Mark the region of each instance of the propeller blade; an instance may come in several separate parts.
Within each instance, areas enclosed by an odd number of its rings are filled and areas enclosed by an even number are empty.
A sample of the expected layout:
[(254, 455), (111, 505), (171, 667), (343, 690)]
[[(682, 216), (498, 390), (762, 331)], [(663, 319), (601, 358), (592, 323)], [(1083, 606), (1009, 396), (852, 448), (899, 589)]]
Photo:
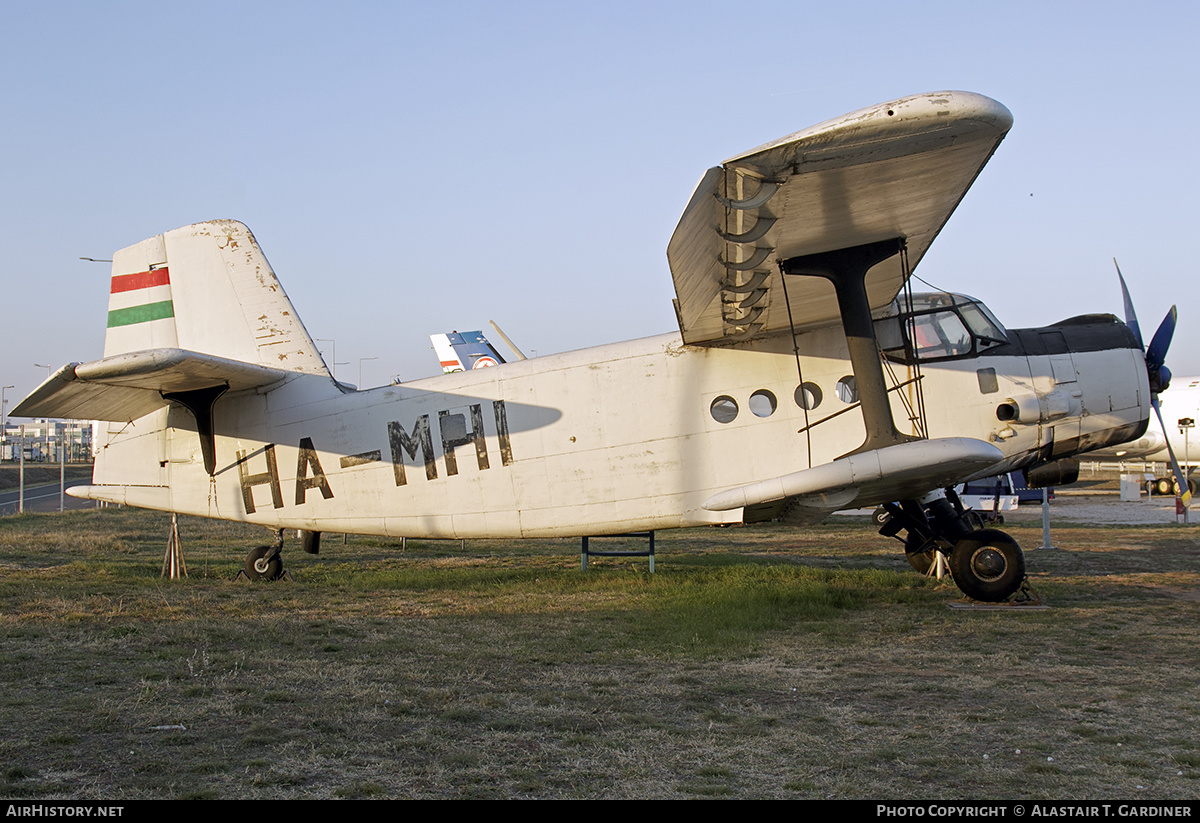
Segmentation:
[[(1192, 498), (1186, 477), (1178, 463), (1168, 437), (1166, 444), (1173, 473), (1180, 490), (1180, 496), (1181, 502), (1185, 509), (1189, 507)], [(1164, 433), (1167, 431), (1163, 418), (1158, 398), (1155, 394), (1150, 400)]]
[(1126, 324), (1133, 332), (1140, 346), (1145, 349), (1136, 315), (1131, 298), (1119, 266), (1115, 258), (1113, 258), (1114, 264), (1117, 270), (1123, 296), (1125, 320)]
[(1177, 309), (1173, 305), (1155, 333), (1146, 352), (1146, 358), (1148, 366), (1153, 369), (1162, 366), (1175, 329), (1177, 318)]

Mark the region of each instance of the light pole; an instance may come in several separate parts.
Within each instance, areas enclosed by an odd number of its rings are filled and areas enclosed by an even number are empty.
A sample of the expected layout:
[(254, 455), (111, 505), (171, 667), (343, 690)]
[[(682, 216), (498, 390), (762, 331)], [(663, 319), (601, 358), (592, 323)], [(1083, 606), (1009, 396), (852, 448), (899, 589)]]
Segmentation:
[[(1178, 420), (1178, 425), (1185, 438), (1185, 458), (1183, 470), (1184, 480), (1187, 488), (1179, 490), (1182, 496), (1185, 492), (1190, 492), (1192, 484), (1190, 477), (1189, 430), (1195, 425), (1194, 419), (1185, 417)], [(1184, 522), (1188, 524), (1188, 511), (1186, 507), (1184, 510)]]
[(313, 338), (314, 342), (331, 342), (331, 356), (327, 364), (331, 371), (331, 375), (336, 381), (336, 345), (334, 339), (329, 339)]
[(377, 355), (372, 357), (359, 358), (359, 366), (358, 387), (360, 390), (363, 388), (362, 377), (362, 365), (364, 361), (373, 360), (378, 359)]
[(4, 448), (6, 437), (6, 429), (7, 425), (6, 410), (7, 400), (4, 394), (8, 388), (13, 388), (13, 385), (0, 387), (0, 461), (4, 460)]
[(1195, 427), (1194, 419), (1190, 418), (1182, 418), (1178, 420), (1178, 425), (1185, 438), (1185, 451), (1184, 472), (1185, 476), (1190, 476), (1189, 432), (1190, 428)]

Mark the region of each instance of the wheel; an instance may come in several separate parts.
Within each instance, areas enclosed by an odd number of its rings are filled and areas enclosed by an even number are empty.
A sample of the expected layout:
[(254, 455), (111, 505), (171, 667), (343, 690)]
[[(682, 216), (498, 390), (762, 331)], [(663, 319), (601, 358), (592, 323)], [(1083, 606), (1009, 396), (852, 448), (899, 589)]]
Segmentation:
[(248, 578), (252, 580), (264, 580), (273, 581), (278, 579), (282, 576), (283, 570), (282, 560), (278, 552), (268, 560), (267, 555), (272, 552), (273, 546), (259, 546), (250, 551), (247, 557), (244, 569)]
[(1157, 494), (1165, 496), (1173, 494), (1174, 483), (1171, 479), (1165, 478), (1159, 478), (1154, 481), (1154, 487)]
[(872, 514), (872, 520), (876, 527), (881, 527), (888, 523), (891, 519), (891, 515), (884, 507), (877, 507)]
[(998, 530), (984, 529), (972, 533), (958, 542), (950, 555), (950, 569), (956, 584), (970, 598), (985, 602), (1002, 602), (1019, 589), (1025, 577), (1025, 564), (1023, 554), (1018, 544), (1008, 535)]
[(934, 564), (935, 552), (933, 541), (922, 541), (909, 534), (905, 540), (905, 547), (906, 557), (915, 571), (922, 575), (929, 575)]

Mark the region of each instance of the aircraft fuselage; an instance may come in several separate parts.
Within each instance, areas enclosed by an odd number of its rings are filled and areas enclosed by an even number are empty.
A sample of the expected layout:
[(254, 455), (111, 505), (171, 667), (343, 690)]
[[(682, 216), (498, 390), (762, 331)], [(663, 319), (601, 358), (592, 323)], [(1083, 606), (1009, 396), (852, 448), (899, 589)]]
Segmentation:
[[(146, 507), (285, 528), (411, 537), (565, 537), (743, 521), (743, 511), (708, 511), (702, 503), (719, 492), (835, 461), (863, 441), (865, 425), (853, 401), (853, 382), (842, 329), (830, 326), (801, 334), (799, 373), (788, 333), (721, 347), (684, 345), (675, 333), (362, 391), (345, 390), (322, 375), (297, 374), (268, 389), (227, 394), (214, 407), (217, 470), (211, 480), (204, 468), (192, 416), (180, 407), (165, 408), (130, 425), (107, 424), (89, 496)], [(972, 437), (994, 444), (1004, 457), (980, 477), (1139, 437), (1150, 413), (1143, 357), (1120, 323), (1101, 323), (1082, 334), (1080, 325), (1008, 332), (1010, 342), (977, 355), (921, 365), (928, 437)], [(878, 487), (820, 501), (828, 509), (869, 506), (931, 490)], [(915, 382), (889, 392), (897, 429), (916, 434), (900, 394), (915, 395)], [(913, 376), (908, 365), (892, 364), (896, 385)], [(130, 482), (131, 465), (141, 466), (141, 476)], [(121, 467), (108, 480), (107, 461)]]

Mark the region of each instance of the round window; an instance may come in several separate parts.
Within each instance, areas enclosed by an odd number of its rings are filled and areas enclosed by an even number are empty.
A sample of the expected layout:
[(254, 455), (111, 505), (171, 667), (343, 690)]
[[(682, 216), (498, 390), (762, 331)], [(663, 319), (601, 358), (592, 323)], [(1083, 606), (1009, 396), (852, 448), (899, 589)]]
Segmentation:
[(794, 399), (798, 407), (809, 410), (816, 409), (822, 401), (823, 395), (820, 388), (814, 383), (806, 382), (797, 387), (794, 393)]
[(714, 420), (723, 424), (731, 422), (737, 417), (738, 411), (738, 407), (737, 403), (733, 398), (726, 395), (722, 395), (714, 399), (710, 405), (710, 412)]
[(847, 375), (839, 380), (837, 384), (836, 389), (839, 399), (843, 402), (849, 404), (857, 402), (858, 396), (855, 377), (852, 375)]
[(777, 400), (775, 396), (771, 391), (765, 389), (761, 389), (754, 392), (750, 397), (748, 405), (753, 414), (761, 418), (765, 418), (771, 416), (775, 411), (777, 407)]

